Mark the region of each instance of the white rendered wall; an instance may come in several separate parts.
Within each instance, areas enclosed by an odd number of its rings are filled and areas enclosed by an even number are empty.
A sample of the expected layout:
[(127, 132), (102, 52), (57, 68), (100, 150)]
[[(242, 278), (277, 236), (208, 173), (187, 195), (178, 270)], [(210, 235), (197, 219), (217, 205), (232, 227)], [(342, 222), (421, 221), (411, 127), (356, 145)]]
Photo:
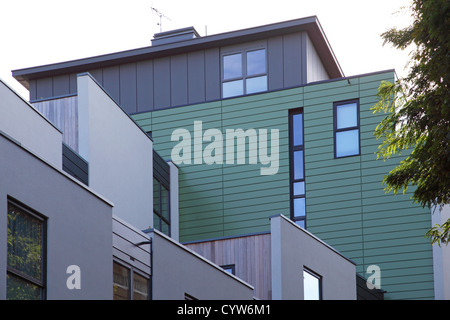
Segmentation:
[(356, 269), (355, 264), (307, 231), (301, 228), (294, 223), (283, 216), (279, 215), (271, 218), (271, 245), (272, 287), (272, 300), (304, 300), (303, 283), (303, 269), (306, 268), (313, 271), (322, 277), (322, 294), (324, 300), (356, 300)]
[(114, 205), (113, 214), (141, 230), (153, 228), (153, 147), (151, 139), (138, 126), (104, 91), (89, 74), (83, 74), (78, 76), (79, 148), (79, 154), (89, 162), (89, 186), (110, 200)]
[(26, 102), (19, 96), (8, 86), (4, 82), (0, 80), (0, 130), (12, 138), (19, 142), (25, 147), (58, 168), (62, 169), (62, 133), (34, 108), (30, 104)]

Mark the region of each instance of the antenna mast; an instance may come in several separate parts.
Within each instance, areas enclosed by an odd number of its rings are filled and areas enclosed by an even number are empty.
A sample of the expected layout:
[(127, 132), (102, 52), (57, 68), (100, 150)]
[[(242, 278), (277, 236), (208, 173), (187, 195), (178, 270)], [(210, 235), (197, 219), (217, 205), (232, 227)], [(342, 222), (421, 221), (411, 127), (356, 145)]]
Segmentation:
[(155, 7), (151, 7), (151, 8), (159, 17), (159, 23), (156, 24), (160, 26), (160, 32), (162, 32), (162, 18), (165, 18), (170, 21), (172, 20), (157, 9)]

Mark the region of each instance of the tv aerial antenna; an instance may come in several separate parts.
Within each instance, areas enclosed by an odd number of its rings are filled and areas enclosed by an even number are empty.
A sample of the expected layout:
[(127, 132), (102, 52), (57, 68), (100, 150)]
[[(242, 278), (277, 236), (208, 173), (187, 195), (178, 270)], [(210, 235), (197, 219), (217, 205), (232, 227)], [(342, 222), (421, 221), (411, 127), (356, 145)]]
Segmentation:
[(151, 7), (152, 11), (156, 13), (158, 15), (159, 19), (159, 23), (156, 24), (159, 25), (160, 29), (160, 32), (162, 32), (162, 18), (164, 18), (170, 21), (171, 21), (171, 19), (161, 12), (156, 8), (155, 7)]

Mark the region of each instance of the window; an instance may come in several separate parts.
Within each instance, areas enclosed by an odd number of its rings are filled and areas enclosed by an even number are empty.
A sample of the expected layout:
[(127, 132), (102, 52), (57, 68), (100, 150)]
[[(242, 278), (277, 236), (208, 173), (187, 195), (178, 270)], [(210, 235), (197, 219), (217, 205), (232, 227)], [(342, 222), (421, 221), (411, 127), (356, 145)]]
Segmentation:
[(164, 186), (161, 183), (158, 179), (154, 178), (153, 181), (153, 220), (154, 228), (160, 231), (169, 236), (170, 236), (170, 211), (169, 194), (169, 190)]
[(296, 109), (291, 111), (289, 116), (290, 148), (290, 185), (291, 213), (291, 219), (301, 227), (306, 228), (306, 203), (304, 159), (303, 119), (303, 109)]
[(113, 264), (113, 300), (149, 300), (149, 279), (141, 274), (114, 261)]
[(360, 154), (360, 141), (359, 118), (359, 100), (352, 100), (350, 101), (334, 103), (334, 114), (335, 122), (334, 120), (335, 143), (335, 157), (337, 158), (358, 155)]
[(266, 49), (259, 49), (257, 50), (250, 50), (237, 53), (228, 54), (223, 56), (222, 90), (222, 94), (223, 98), (255, 93), (260, 92), (267, 91), (267, 74)]
[(225, 265), (221, 266), (223, 269), (231, 274), (235, 275), (235, 265), (233, 264), (229, 265)]
[(321, 276), (305, 268), (303, 271), (303, 275), (304, 295), (304, 300), (321, 300), (322, 298), (322, 287), (321, 289), (322, 283)]
[(18, 203), (8, 200), (8, 233), (7, 237), (8, 241), (7, 252), (7, 299), (16, 300), (40, 300), (45, 298), (45, 219), (33, 211)]

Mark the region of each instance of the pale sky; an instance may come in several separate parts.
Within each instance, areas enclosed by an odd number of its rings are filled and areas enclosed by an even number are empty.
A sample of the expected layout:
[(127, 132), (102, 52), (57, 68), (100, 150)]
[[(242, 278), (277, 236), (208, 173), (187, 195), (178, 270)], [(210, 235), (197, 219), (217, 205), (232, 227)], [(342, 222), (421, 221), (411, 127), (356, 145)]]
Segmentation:
[(392, 27), (404, 27), (410, 24), (411, 19), (407, 10), (400, 9), (409, 5), (411, 0), (379, 0), (375, 1), (361, 0), (278, 0), (274, 1), (260, 0), (229, 0), (223, 1), (207, 0), (46, 0), (0, 0), (0, 78), (26, 99), (29, 93), (11, 76), (11, 70), (37, 66), (149, 46), (154, 33), (160, 32), (159, 18), (151, 8), (155, 8), (169, 18), (162, 18), (162, 31), (186, 27), (194, 26), (201, 36), (215, 34), (316, 15), (346, 76), (350, 76), (389, 69), (395, 69), (399, 77), (405, 75), (405, 67), (409, 58), (408, 53), (382, 45), (381, 33)]

